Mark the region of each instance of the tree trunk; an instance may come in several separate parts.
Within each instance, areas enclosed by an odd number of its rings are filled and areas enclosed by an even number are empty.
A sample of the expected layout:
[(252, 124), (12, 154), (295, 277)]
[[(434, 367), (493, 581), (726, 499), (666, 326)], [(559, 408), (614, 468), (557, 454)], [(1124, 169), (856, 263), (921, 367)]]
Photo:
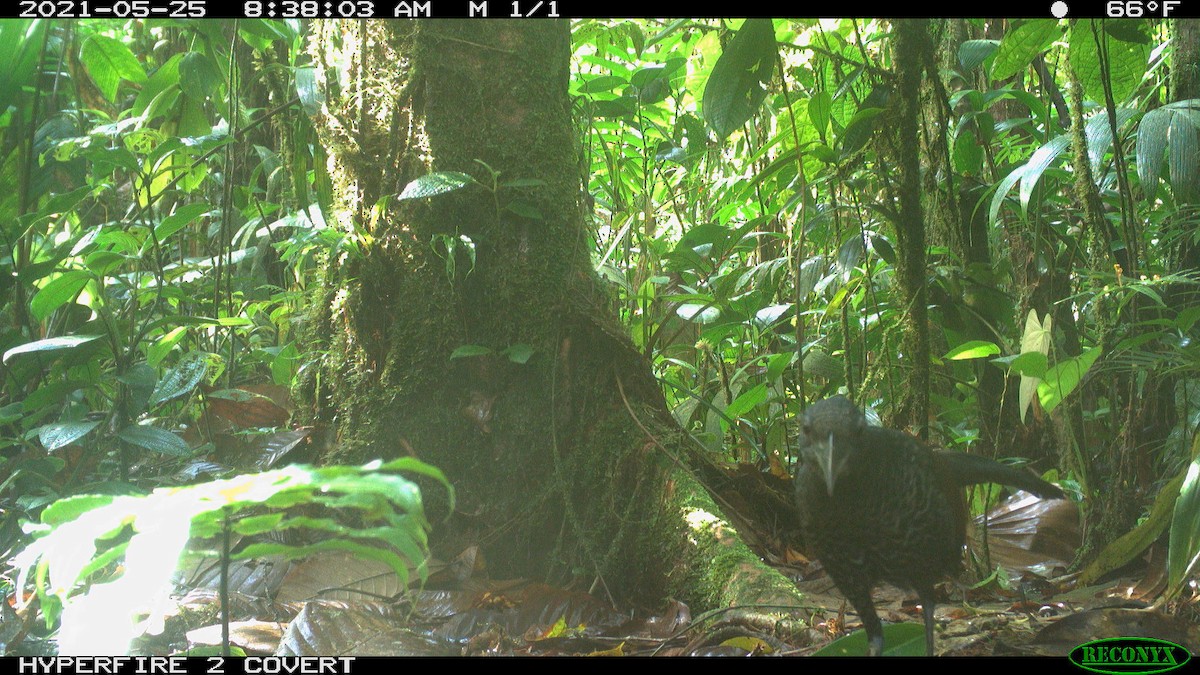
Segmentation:
[[(593, 272), (581, 201), (581, 179), (567, 87), (570, 50), (568, 23), (556, 21), (429, 21), (316, 23), (312, 51), (327, 80), (323, 132), (347, 238), (357, 241), (329, 263), (323, 300), (309, 327), (310, 338), (326, 346), (326, 359), (307, 373), (311, 416), (328, 430), (327, 461), (352, 462), (409, 454), (442, 468), (457, 491), (453, 517), (432, 503), (436, 554), (453, 555), (467, 544), (479, 543), (493, 577), (525, 576), (562, 584), (576, 581), (616, 600), (653, 602), (671, 595), (720, 606), (745, 596), (724, 593), (734, 565), (713, 568), (714, 555), (755, 560), (741, 544), (719, 543), (714, 524), (688, 518), (701, 509), (720, 515), (703, 492), (675, 470), (689, 459), (687, 443), (671, 420), (649, 365), (615, 320), (606, 291)], [(431, 172), (460, 172), (479, 182), (428, 198), (395, 199), (410, 182)], [(778, 575), (772, 586), (775, 599), (789, 593), (786, 581)], [(439, 493), (425, 491), (428, 505)]]
[(928, 437), (929, 365), (930, 358), (926, 274), (926, 241), (921, 200), (918, 131), (920, 104), (920, 82), (931, 47), (927, 20), (900, 20), (896, 24), (894, 49), (898, 87), (896, 98), (894, 157), (898, 171), (896, 194), (899, 212), (897, 229), (898, 304), (903, 313), (902, 365), (906, 371), (908, 396), (900, 397), (895, 423), (914, 428), (922, 438)]

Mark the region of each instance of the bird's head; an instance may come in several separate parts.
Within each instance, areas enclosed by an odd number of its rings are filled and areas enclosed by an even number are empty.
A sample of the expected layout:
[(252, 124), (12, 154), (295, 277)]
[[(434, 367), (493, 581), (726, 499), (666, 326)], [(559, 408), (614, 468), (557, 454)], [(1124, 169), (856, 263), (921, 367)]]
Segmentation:
[(821, 471), (828, 493), (831, 498), (837, 481), (861, 442), (863, 431), (867, 425), (864, 412), (844, 396), (836, 396), (813, 403), (806, 409), (803, 420), (802, 454), (805, 462), (814, 461)]

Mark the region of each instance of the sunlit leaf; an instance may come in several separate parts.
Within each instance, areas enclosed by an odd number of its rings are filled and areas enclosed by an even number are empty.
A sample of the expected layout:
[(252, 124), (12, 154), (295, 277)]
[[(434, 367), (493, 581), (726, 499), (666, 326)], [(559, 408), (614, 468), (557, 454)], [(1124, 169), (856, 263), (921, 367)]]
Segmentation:
[(1000, 353), (1000, 349), (995, 343), (984, 341), (970, 341), (959, 346), (949, 351), (943, 358), (950, 360), (966, 360), (982, 358)]

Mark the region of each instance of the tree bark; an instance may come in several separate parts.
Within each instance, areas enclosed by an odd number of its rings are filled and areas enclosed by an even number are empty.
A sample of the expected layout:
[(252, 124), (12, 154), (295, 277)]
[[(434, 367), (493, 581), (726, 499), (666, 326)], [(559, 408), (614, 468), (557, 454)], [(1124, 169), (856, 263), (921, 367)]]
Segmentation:
[[(714, 555), (705, 544), (714, 526), (694, 515), (701, 510), (724, 522), (702, 490), (693, 488), (687, 439), (672, 422), (648, 363), (615, 320), (606, 291), (593, 272), (581, 201), (581, 179), (568, 93), (570, 37), (565, 21), (317, 22), (311, 49), (326, 78), (326, 115), (321, 121), (341, 213), (337, 219), (351, 242), (328, 266), (326, 289), (309, 326), (309, 338), (324, 346), (326, 357), (305, 380), (311, 417), (328, 430), (327, 461), (354, 462), (409, 453), (441, 468), (457, 490), (457, 506), (447, 521), (445, 505), (432, 504), (436, 552), (451, 556), (467, 544), (480, 543), (493, 577), (531, 577), (562, 584), (577, 582), (615, 600), (650, 604), (672, 595), (707, 607), (745, 600), (741, 592), (727, 590), (732, 574), (712, 579)], [(468, 173), (477, 183), (428, 198), (396, 200), (407, 184), (431, 172)], [(762, 596), (796, 598), (795, 589), (776, 573)], [(742, 547), (734, 557), (765, 568)], [(453, 357), (467, 345), (477, 355)]]

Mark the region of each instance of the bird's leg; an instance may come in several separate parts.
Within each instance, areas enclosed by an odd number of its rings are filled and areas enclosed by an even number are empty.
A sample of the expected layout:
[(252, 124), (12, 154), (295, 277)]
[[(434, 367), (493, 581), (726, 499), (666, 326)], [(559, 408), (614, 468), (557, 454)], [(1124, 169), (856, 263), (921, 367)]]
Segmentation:
[(934, 656), (934, 620), (935, 594), (933, 586), (918, 589), (918, 595), (923, 610), (925, 626), (927, 652), (927, 656)]
[(852, 593), (847, 597), (858, 613), (868, 637), (868, 656), (882, 656), (884, 641), (882, 624), (877, 614), (868, 588), (864, 594)]

